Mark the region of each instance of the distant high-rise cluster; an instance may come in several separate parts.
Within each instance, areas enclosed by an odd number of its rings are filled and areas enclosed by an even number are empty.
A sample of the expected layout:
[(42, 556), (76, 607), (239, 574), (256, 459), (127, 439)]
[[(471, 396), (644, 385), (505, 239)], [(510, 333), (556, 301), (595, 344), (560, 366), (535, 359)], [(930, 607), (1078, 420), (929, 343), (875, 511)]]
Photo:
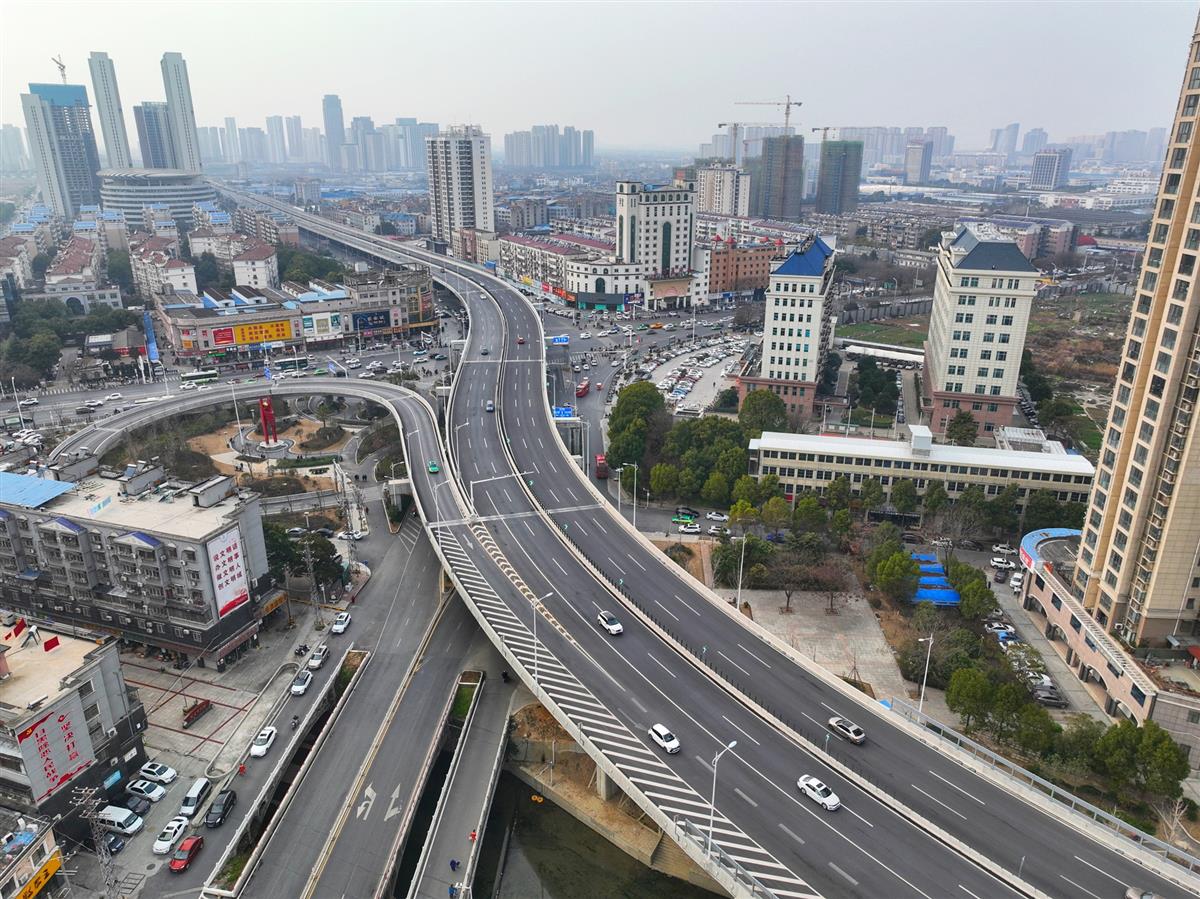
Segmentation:
[(558, 125), (535, 125), (529, 130), (504, 134), (504, 159), (507, 166), (521, 168), (554, 169), (586, 169), (594, 166), (594, 132), (590, 130), (578, 130), (573, 126), (565, 126), (560, 133)]
[(1030, 183), (1030, 189), (1050, 191), (1057, 190), (1066, 185), (1072, 158), (1072, 151), (1069, 147), (1050, 150), (1043, 150), (1033, 154)]
[(834, 129), (841, 140), (862, 142), (862, 165), (868, 169), (878, 164), (897, 165), (904, 164), (909, 145), (916, 142), (927, 141), (932, 144), (931, 153), (934, 160), (945, 158), (954, 152), (956, 138), (943, 126), (925, 127), (913, 126), (903, 128), (875, 126), (864, 127), (850, 126)]
[(795, 128), (786, 126), (754, 125), (744, 125), (740, 123), (730, 123), (726, 128), (726, 132), (712, 135), (710, 141), (700, 144), (698, 156), (702, 159), (715, 158), (729, 159), (741, 165), (745, 160), (762, 154), (765, 140), (771, 138), (796, 135)]

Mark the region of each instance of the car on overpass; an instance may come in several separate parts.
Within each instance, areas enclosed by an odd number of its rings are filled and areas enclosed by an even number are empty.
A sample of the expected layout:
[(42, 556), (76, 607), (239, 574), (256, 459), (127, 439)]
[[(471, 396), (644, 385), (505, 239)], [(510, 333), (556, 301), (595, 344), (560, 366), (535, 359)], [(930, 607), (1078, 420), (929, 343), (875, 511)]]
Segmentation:
[(309, 670), (301, 670), (294, 679), (291, 685), (290, 691), (292, 696), (301, 696), (305, 694), (312, 683), (313, 676)]
[(436, 460), (428, 460), (427, 465), (427, 470), (429, 474), (438, 474), (440, 471), (440, 466)]
[(270, 749), (277, 736), (278, 730), (273, 726), (267, 726), (260, 731), (251, 745), (249, 753), (251, 757), (264, 757)]
[(652, 740), (662, 749), (669, 754), (677, 754), (680, 750), (680, 743), (677, 737), (661, 723), (655, 723), (649, 730), (649, 734)]
[(797, 782), (798, 789), (809, 799), (823, 807), (828, 811), (834, 811), (840, 808), (841, 804), (838, 796), (826, 785), (814, 776), (808, 775), (802, 775)]
[(865, 731), (858, 725), (846, 718), (839, 716), (833, 716), (828, 721), (828, 726), (835, 734), (855, 744), (863, 744), (866, 739)]
[(602, 609), (597, 616), (597, 620), (601, 627), (609, 634), (614, 636), (623, 633), (623, 627), (613, 614)]
[(343, 634), (348, 628), (351, 622), (351, 615), (347, 612), (340, 612), (335, 618), (331, 628), (332, 634)]

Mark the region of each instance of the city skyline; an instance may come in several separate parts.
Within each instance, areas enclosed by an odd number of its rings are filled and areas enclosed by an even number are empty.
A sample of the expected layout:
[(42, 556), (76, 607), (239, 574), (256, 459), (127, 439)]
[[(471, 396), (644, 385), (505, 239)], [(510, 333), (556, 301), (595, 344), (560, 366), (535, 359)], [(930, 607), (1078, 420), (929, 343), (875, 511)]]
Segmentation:
[[(585, 70), (589, 58), (601, 67), (622, 16), (589, 19), (578, 55), (585, 65), (549, 78), (535, 66), (508, 72), (505, 89), (482, 97), (476, 87), (485, 81), (486, 43), (533, 29), (567, 32), (580, 26), (579, 8), (524, 5), (478, 6), (479, 26), (454, 38), (479, 50), (462, 54), (464, 68), (456, 78), (423, 83), (409, 95), (370, 65), (343, 66), (334, 52), (289, 68), (288, 53), (312, 24), (303, 16), (281, 21), (267, 4), (239, 4), (238, 16), (271, 28), (275, 39), (264, 42), (258, 27), (230, 28), (204, 4), (181, 30), (143, 21), (136, 34), (124, 27), (127, 17), (75, 3), (8, 5), (4, 19), (9, 34), (54, 33), (54, 42), (15, 41), (0, 58), (0, 80), (9, 88), (0, 99), (0, 122), (20, 123), (19, 91), (28, 83), (57, 80), (49, 55), (63, 54), (68, 82), (89, 84), (88, 55), (106, 51), (117, 67), (126, 114), (134, 104), (161, 99), (160, 55), (178, 51), (188, 60), (198, 125), (218, 125), (230, 116), (261, 127), (269, 115), (296, 116), (315, 122), (322, 120), (321, 97), (334, 92), (342, 98), (347, 121), (364, 114), (384, 123), (399, 115), (441, 122), (476, 122), (495, 138), (538, 121), (571, 121), (585, 116), (605, 149), (678, 150), (696, 146), (728, 119), (781, 120), (768, 107), (739, 111), (735, 101), (775, 99), (790, 91), (805, 103), (792, 118), (800, 133), (822, 125), (945, 123), (959, 138), (959, 149), (986, 149), (992, 129), (1004, 121), (1046, 127), (1052, 140), (1122, 128), (1148, 129), (1169, 122), (1174, 88), (1170, 48), (1185, 45), (1194, 9), (1187, 3), (1154, 5), (1152, 15), (1129, 16), (1133, 4), (1058, 4), (1040, 10), (1048, 33), (1059, 27), (1087, 37), (1056, 48), (1052, 61), (1014, 65), (1012, 46), (1024, 46), (1021, 18), (1001, 19), (981, 8), (964, 8), (952, 19), (935, 15), (936, 5), (873, 6), (872, 22), (892, 37), (891, 46), (927, 39), (942, 48), (937, 55), (895, 51), (886, 94), (875, 81), (876, 66), (847, 70), (836, 41), (810, 41), (804, 46), (805, 72), (795, 72), (794, 27), (836, 33), (860, 27), (854, 8), (814, 4), (763, 7), (778, 23), (762, 28), (763, 15), (720, 16), (721, 4), (710, 4), (694, 23), (698, 43), (736, 40), (758, 49), (739, 62), (736, 77), (721, 79), (721, 90), (693, 91), (694, 68), (661, 73), (659, 83), (623, 90), (619, 81), (592, 77)], [(446, 17), (433, 5), (364, 6), (340, 6), (336, 18), (321, 22), (322, 38), (335, 46), (342, 35), (358, 60), (369, 59), (376, 34), (382, 55), (395, 28), (418, 37), (407, 50), (413, 71), (436, 65), (436, 36)], [(1051, 66), (1059, 72), (1087, 72), (1088, 90), (1076, 92), (1048, 118), (1039, 89)], [(639, 6), (639, 21), (645, 30), (674, 27), (668, 6)], [(954, 41), (954, 34), (985, 27), (995, 39), (979, 44)], [(980, 71), (990, 66), (1005, 72), (1004, 79), (951, 78), (954, 71)], [(88, 27), (65, 32), (56, 26), (65, 13), (88, 20)], [(1156, 45), (1165, 51), (1142, 60), (1124, 51), (1133, 45)], [(813, 80), (812, 74), (836, 67), (838, 78)], [(257, 83), (254, 91), (243, 89), (247, 78)], [(232, 70), (229, 59), (249, 60)], [(1103, 68), (1089, 62), (1104, 57)]]

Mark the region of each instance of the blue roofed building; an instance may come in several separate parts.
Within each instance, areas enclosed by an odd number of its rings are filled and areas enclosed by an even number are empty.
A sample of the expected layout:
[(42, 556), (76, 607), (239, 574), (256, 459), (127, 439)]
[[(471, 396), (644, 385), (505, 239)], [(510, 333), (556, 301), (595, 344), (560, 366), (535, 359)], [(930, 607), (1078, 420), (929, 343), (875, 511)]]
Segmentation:
[(822, 415), (824, 403), (818, 401), (819, 386), (833, 337), (834, 317), (826, 299), (833, 274), (834, 248), (819, 236), (813, 236), (773, 263), (767, 289), (762, 342), (758, 354), (748, 362), (737, 379), (739, 402), (752, 390), (767, 389), (783, 399), (790, 417), (799, 421)]
[(926, 345), (921, 396), (923, 417), (935, 433), (942, 433), (957, 413), (966, 410), (977, 420), (980, 437), (990, 437), (997, 429), (1015, 425), (1020, 364), (1039, 273), (1014, 241), (987, 223), (975, 222), (944, 233), (938, 251), (933, 307)]

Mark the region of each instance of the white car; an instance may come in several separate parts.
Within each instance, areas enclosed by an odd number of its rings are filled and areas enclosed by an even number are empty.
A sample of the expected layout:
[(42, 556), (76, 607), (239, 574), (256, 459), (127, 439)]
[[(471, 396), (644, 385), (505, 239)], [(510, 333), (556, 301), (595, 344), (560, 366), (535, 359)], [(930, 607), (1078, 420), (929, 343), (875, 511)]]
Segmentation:
[(123, 395), (119, 392), (115, 392), (110, 394), (105, 397), (106, 401), (119, 401), (123, 399)]
[(161, 786), (148, 780), (143, 779), (139, 779), (134, 781), (126, 788), (129, 793), (142, 797), (156, 803), (165, 797), (167, 791)]
[(990, 561), (990, 566), (998, 570), (1015, 570), (1017, 566), (1016, 563), (1006, 558), (997, 556), (992, 558)]
[(39, 405), (40, 401), (36, 398), (25, 398), (27, 399), (20, 400), (18, 404), (21, 407), (27, 407)]
[(714, 511), (706, 512), (706, 519), (715, 522), (725, 522), (729, 520), (728, 514)]
[(623, 627), (619, 621), (608, 611), (600, 611), (597, 616), (597, 620), (601, 627), (611, 635), (620, 635), (623, 631)]
[(290, 689), (291, 695), (298, 696), (304, 695), (311, 684), (313, 679), (312, 673), (307, 670), (301, 670), (296, 676), (293, 681)]
[(674, 754), (680, 752), (680, 744), (677, 738), (665, 726), (660, 723), (656, 723), (649, 730), (649, 734), (652, 740), (661, 748), (669, 754)]
[(834, 811), (841, 807), (840, 799), (831, 789), (818, 779), (810, 775), (803, 775), (797, 780), (797, 788), (806, 796), (829, 811)]
[(716, 536), (718, 537), (731, 535), (731, 530), (727, 527), (720, 525), (711, 525), (708, 529), (708, 534), (711, 536)]
[(701, 529), (700, 525), (693, 522), (694, 523), (680, 524), (677, 531), (682, 534), (701, 534)]
[(331, 628), (332, 634), (344, 634), (351, 622), (351, 615), (347, 612), (341, 612), (335, 618)]
[(164, 764), (152, 761), (148, 761), (142, 765), (139, 771), (141, 778), (150, 781), (162, 784), (169, 784), (175, 781), (177, 777), (176, 770)]
[(585, 331), (580, 334), (579, 339), (584, 340), (589, 340), (593, 337), (590, 332)]
[(329, 655), (329, 647), (325, 644), (320, 644), (314, 651), (307, 662), (307, 667), (312, 670), (316, 670), (322, 667)]
[(181, 384), (179, 388), (182, 391), (189, 391), (197, 389), (197, 385), (193, 382), (186, 382)]
[(1016, 554), (1016, 550), (1011, 546), (1007, 544), (994, 544), (991, 548), (993, 552), (1003, 556), (1014, 555)]
[(171, 852), (175, 845), (185, 832), (189, 824), (189, 819), (183, 816), (177, 816), (170, 819), (164, 826), (162, 830), (152, 845), (152, 853), (159, 855), (165, 855)]
[(261, 757), (265, 756), (273, 744), (277, 736), (277, 729), (273, 726), (266, 726), (258, 734), (252, 744), (249, 753), (251, 757)]

